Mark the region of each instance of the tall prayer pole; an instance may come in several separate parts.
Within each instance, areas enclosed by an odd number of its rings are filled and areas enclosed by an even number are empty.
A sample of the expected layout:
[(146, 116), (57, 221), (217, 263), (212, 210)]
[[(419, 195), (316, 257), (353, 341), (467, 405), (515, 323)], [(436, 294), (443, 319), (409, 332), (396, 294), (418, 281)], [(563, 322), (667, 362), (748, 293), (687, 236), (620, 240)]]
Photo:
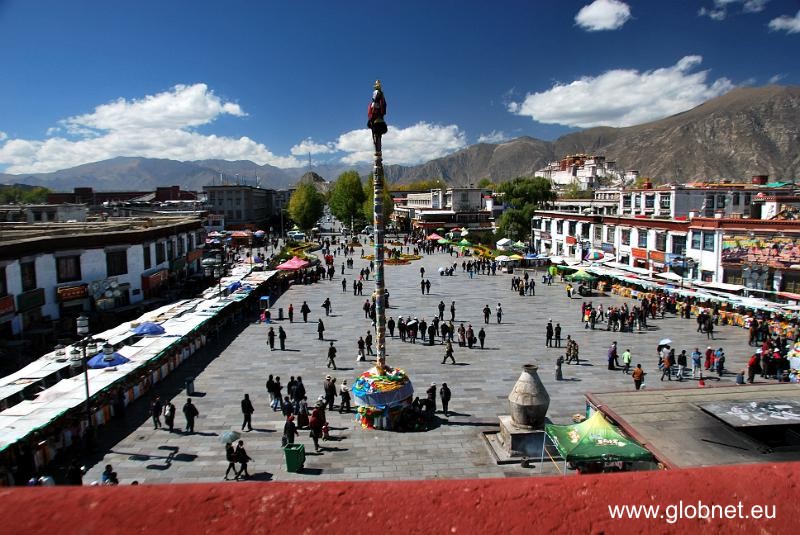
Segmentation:
[(384, 176), (382, 161), (381, 136), (387, 132), (387, 125), (384, 118), (386, 111), (386, 102), (383, 94), (380, 80), (376, 80), (368, 115), (368, 126), (372, 132), (374, 148), (374, 171), (373, 175), (374, 191), (374, 249), (375, 267), (376, 329), (377, 359), (376, 367), (381, 374), (385, 367), (386, 350), (385, 341), (386, 315), (385, 310), (384, 248), (385, 228), (383, 204)]

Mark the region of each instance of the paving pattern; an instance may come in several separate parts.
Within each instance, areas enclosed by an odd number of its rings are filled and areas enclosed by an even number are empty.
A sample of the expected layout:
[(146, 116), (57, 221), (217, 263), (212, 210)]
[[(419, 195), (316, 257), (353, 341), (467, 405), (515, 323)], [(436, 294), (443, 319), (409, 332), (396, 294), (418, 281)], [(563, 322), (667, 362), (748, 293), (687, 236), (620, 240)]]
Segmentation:
[[(357, 338), (372, 328), (361, 307), (375, 286), (370, 276), (362, 296), (353, 296), (351, 281), (368, 262), (360, 258), (357, 250), (354, 269), (345, 270), (349, 290), (342, 293), (341, 256), (336, 259), (337, 273), (333, 281), (291, 288), (272, 306), (276, 309), (293, 303), (296, 311), (306, 300), (312, 311), (307, 324), (297, 312), (294, 323), (281, 322), (288, 334), (287, 351), (268, 351), (265, 324), (247, 324), (230, 338), (188, 361), (157, 388), (162, 397), (172, 398), (178, 410), (175, 424), (184, 424), (181, 408), (187, 396), (180, 389), (186, 376), (196, 376), (195, 387), (200, 394), (193, 399), (200, 411), (193, 436), (154, 429), (146, 414), (148, 400), (141, 400), (129, 408), (126, 419), (104, 430), (102, 454), (86, 461), (93, 465), (84, 481), (96, 481), (105, 463), (112, 463), (122, 482), (179, 483), (221, 480), (227, 465), (219, 434), (241, 426), (240, 399), (248, 392), (256, 408), (253, 432), (243, 433), (247, 451), (254, 460), (248, 468), (254, 480), (333, 480), (508, 477), (538, 475), (540, 467), (496, 466), (481, 437), (483, 431), (498, 429), (498, 415), (507, 413), (507, 397), (524, 364), (535, 363), (552, 399), (548, 416), (554, 423), (568, 423), (573, 414), (585, 411), (585, 391), (633, 390), (631, 377), (606, 369), (606, 350), (615, 339), (621, 352), (627, 347), (648, 372), (648, 388), (697, 388), (696, 382), (657, 382), (655, 346), (664, 336), (674, 340), (677, 350), (708, 346), (705, 334), (697, 333), (695, 321), (669, 317), (651, 322), (648, 332), (620, 333), (584, 329), (580, 317), (581, 298), (568, 299), (561, 283), (545, 286), (537, 273), (536, 296), (520, 296), (510, 291), (510, 274), (468, 276), (460, 268), (461, 260), (440, 252), (406, 266), (386, 266), (387, 286), (391, 294), (388, 314), (396, 319), (401, 315), (431, 320), (441, 299), (448, 307), (444, 317), (448, 319), (451, 300), (456, 302), (456, 323), (486, 328), (486, 350), (455, 347), (456, 365), (442, 365), (443, 346), (403, 343), (397, 338), (387, 340), (388, 364), (407, 370), (421, 398), (431, 382), (447, 382), (453, 393), (450, 418), (438, 414), (438, 426), (425, 433), (402, 433), (362, 430), (352, 415), (327, 414), (335, 441), (325, 442), (325, 451), (315, 454), (307, 431), (301, 431), (300, 442), (307, 444), (307, 459), (303, 473), (287, 473), (281, 447), (283, 417), (269, 408), (265, 385), (267, 374), (280, 375), (284, 386), (290, 375), (302, 376), (311, 401), (322, 393), (322, 382), (327, 372), (350, 383), (366, 366), (355, 361)], [(549, 317), (562, 325), (562, 336), (571, 335), (579, 342), (582, 365), (564, 366), (564, 381), (554, 381), (554, 362), (564, 349), (545, 348), (545, 325)], [(715, 333), (715, 347), (725, 346), (730, 369), (740, 369), (748, 357), (745, 329), (721, 326)], [(505, 313), (502, 324), (483, 325), (482, 309), (487, 303), (493, 311), (499, 301)], [(338, 349), (337, 372), (326, 369), (326, 352), (331, 339)], [(420, 267), (424, 267), (432, 285), (429, 296), (420, 294)], [(436, 268), (456, 262), (460, 264), (454, 277), (439, 277)], [(593, 302), (607, 307), (624, 301), (619, 296), (592, 297)], [(321, 317), (326, 326), (325, 343), (317, 339), (316, 320)], [(320, 306), (327, 296), (333, 303), (333, 314), (327, 318)], [(554, 465), (544, 464), (541, 473), (556, 473)]]

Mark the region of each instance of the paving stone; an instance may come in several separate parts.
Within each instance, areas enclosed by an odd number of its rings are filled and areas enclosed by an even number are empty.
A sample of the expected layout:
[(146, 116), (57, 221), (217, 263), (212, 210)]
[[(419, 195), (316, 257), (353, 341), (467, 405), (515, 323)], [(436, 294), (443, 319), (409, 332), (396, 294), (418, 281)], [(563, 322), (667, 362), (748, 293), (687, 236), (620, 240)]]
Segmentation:
[[(218, 435), (241, 427), (240, 399), (248, 392), (256, 409), (252, 423), (259, 431), (242, 434), (249, 454), (256, 460), (247, 467), (252, 474), (270, 473), (273, 480), (380, 479), (539, 476), (539, 468), (495, 464), (484, 446), (481, 432), (498, 428), (497, 415), (507, 414), (507, 397), (524, 364), (535, 363), (551, 397), (548, 419), (557, 423), (569, 423), (573, 414), (585, 412), (585, 391), (632, 390), (632, 378), (606, 368), (606, 350), (615, 339), (620, 351), (632, 349), (634, 366), (639, 361), (649, 374), (648, 388), (697, 388), (696, 381), (662, 383), (655, 381), (657, 342), (665, 336), (677, 341), (676, 350), (725, 346), (730, 369), (742, 368), (747, 360), (746, 331), (736, 327), (719, 327), (713, 344), (697, 331), (695, 322), (671, 317), (650, 321), (650, 330), (638, 334), (584, 329), (580, 316), (581, 299), (567, 299), (561, 283), (543, 286), (540, 274), (535, 274), (537, 296), (520, 296), (510, 291), (511, 275), (467, 277), (459, 267), (454, 277), (439, 277), (437, 268), (456, 261), (445, 254), (435, 254), (406, 266), (386, 266), (391, 308), (386, 313), (397, 321), (399, 315), (431, 319), (441, 299), (448, 306), (455, 300), (457, 322), (487, 329), (487, 350), (454, 347), (457, 365), (442, 365), (443, 346), (403, 343), (396, 337), (387, 339), (388, 364), (406, 369), (421, 398), (429, 384), (447, 382), (453, 393), (450, 418), (439, 417), (439, 425), (426, 433), (402, 434), (361, 429), (352, 414), (329, 413), (328, 417), (334, 434), (346, 437), (324, 445), (339, 449), (315, 456), (307, 431), (300, 430), (300, 440), (307, 447), (306, 473), (286, 473), (280, 439), (283, 417), (269, 409), (265, 386), (267, 374), (280, 375), (284, 386), (291, 375), (302, 376), (311, 401), (322, 394), (322, 382), (327, 373), (351, 383), (369, 364), (355, 362), (357, 339), (373, 329), (360, 308), (375, 285), (370, 279), (361, 297), (342, 292), (339, 270), (332, 282), (293, 287), (272, 305), (286, 310), (291, 302), (297, 310), (306, 300), (312, 311), (308, 323), (280, 321), (288, 336), (287, 351), (268, 351), (266, 343), (267, 325), (248, 324), (225, 345), (208, 346), (206, 356), (193, 357), (156, 388), (163, 397), (172, 397), (178, 409), (176, 428), (185, 424), (180, 410), (187, 396), (177, 389), (187, 375), (195, 376), (195, 389), (205, 395), (193, 398), (201, 414), (194, 436), (154, 429), (146, 414), (148, 399), (130, 406), (126, 419), (103, 433), (103, 456), (85, 460), (91, 466), (86, 481), (97, 479), (106, 463), (114, 465), (123, 483), (131, 481), (169, 483), (220, 480), (227, 465)], [(571, 335), (580, 345), (581, 366), (564, 365), (564, 381), (554, 381), (555, 360), (565, 349), (544, 347), (545, 325), (549, 317), (562, 325), (562, 336)], [(154, 459), (131, 461), (131, 455), (168, 456), (165, 448), (178, 448), (176, 455), (198, 456), (189, 461)], [(501, 301), (505, 322), (484, 324), (481, 311), (487, 303), (492, 310)], [(339, 354), (336, 372), (325, 367), (328, 340), (334, 340)], [(419, 266), (424, 266), (432, 284), (430, 296), (419, 294)], [(611, 306), (626, 300), (610, 295), (591, 298), (595, 305)], [(357, 271), (369, 263), (355, 256), (355, 268), (345, 270), (348, 287)], [(316, 320), (321, 317), (326, 327), (324, 343), (316, 339)], [(327, 318), (320, 306), (329, 296), (335, 313)], [(545, 466), (540, 473), (559, 473), (554, 467)]]

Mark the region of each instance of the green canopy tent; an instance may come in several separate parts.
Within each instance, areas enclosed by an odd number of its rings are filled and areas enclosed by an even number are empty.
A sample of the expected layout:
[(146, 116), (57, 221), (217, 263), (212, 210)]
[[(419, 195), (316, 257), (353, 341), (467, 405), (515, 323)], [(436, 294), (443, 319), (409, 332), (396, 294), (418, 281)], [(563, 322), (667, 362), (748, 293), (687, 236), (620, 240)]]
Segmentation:
[(448, 244), (452, 243), (451, 241), (445, 238), (440, 238), (442, 239), (438, 239), (437, 242), (439, 244)]
[(565, 425), (545, 424), (545, 432), (565, 462), (616, 462), (653, 461), (653, 454), (634, 440), (626, 436), (615, 426), (608, 422), (602, 413), (597, 411), (589, 418), (583, 422), (571, 425)]
[(514, 248), (523, 249), (526, 247), (526, 244), (520, 241), (516, 241), (518, 242), (514, 242), (511, 246)]
[(590, 282), (595, 280), (598, 278), (582, 270), (578, 270), (565, 278), (569, 279), (568, 280), (576, 282)]
[(458, 242), (458, 245), (464, 247), (471, 246), (472, 244), (471, 242), (466, 239), (462, 239), (462, 240)]

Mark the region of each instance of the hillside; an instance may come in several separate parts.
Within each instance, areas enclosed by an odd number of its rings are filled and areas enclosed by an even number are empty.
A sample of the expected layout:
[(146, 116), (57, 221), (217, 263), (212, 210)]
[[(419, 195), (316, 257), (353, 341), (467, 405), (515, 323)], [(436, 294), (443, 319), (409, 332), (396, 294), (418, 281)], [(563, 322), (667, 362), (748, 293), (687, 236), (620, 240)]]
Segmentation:
[[(635, 170), (658, 181), (714, 180), (721, 178), (744, 180), (754, 174), (767, 174), (777, 179), (794, 179), (800, 174), (800, 86), (767, 86), (756, 88), (739, 88), (685, 112), (653, 122), (624, 128), (598, 127), (566, 135), (552, 142), (523, 137), (499, 144), (475, 144), (450, 155), (415, 166), (386, 165), (385, 170), (389, 182), (410, 182), (425, 179), (441, 178), (454, 185), (475, 184), (484, 177), (500, 183), (516, 176), (531, 175), (547, 163), (568, 154), (583, 153), (599, 154), (615, 160), (621, 169)], [(98, 190), (151, 190), (156, 187), (177, 184), (188, 190), (199, 190), (223, 176), (226, 180), (254, 184), (279, 189), (293, 185), (309, 168), (281, 169), (248, 161), (207, 160), (190, 162), (132, 157), (121, 157), (54, 172), (25, 175), (0, 174), (0, 183), (40, 185), (55, 191), (68, 191), (77, 186), (91, 186)], [(333, 163), (311, 168), (327, 180), (334, 180), (347, 166)], [(366, 164), (356, 168), (364, 176), (371, 170)]]

